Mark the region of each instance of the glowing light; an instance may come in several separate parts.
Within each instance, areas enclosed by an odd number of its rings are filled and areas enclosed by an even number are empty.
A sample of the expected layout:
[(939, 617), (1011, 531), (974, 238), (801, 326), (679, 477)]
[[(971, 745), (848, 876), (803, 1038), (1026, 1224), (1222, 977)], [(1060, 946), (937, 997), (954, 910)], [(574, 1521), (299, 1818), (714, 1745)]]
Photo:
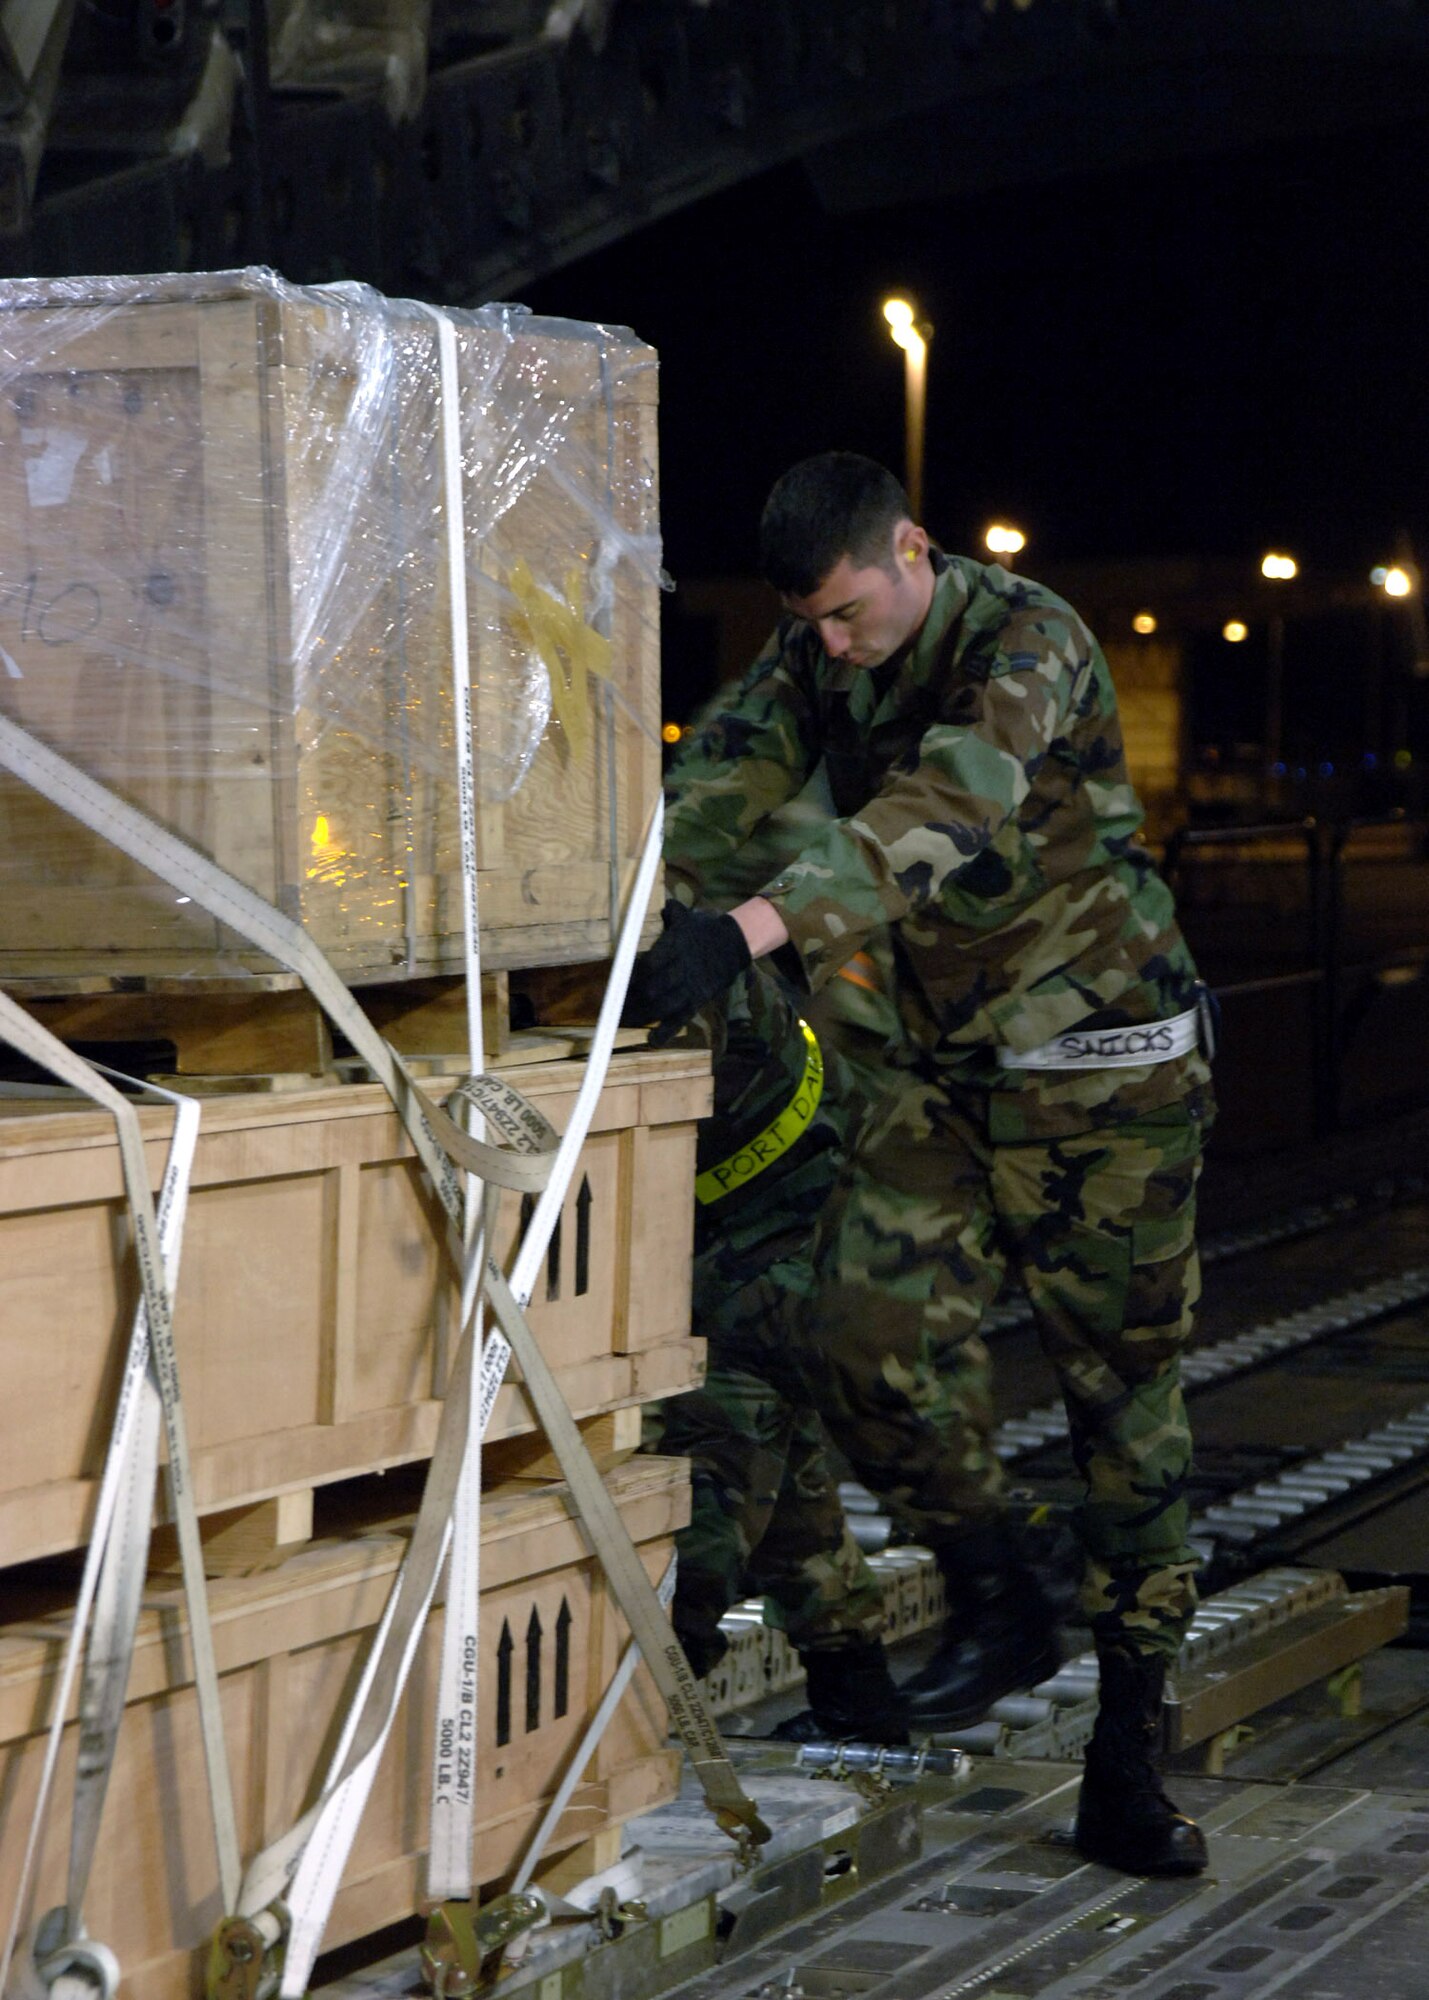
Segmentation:
[(1248, 637), (1248, 627), (1240, 620), (1230, 620), (1222, 628), (1222, 638), (1230, 643), (1241, 643)]
[(662, 726), (661, 733), (662, 741), (672, 745), (680, 741), (683, 733), (680, 725), (672, 722), (668, 722)]
[(1411, 577), (1405, 569), (1399, 566), (1395, 566), (1388, 569), (1383, 573), (1382, 586), (1388, 596), (1400, 598), (1408, 596), (1413, 588)]
[(1149, 636), (1157, 630), (1157, 621), (1154, 615), (1149, 612), (1142, 612), (1135, 615), (1132, 622), (1134, 631), (1143, 636)]
[(1026, 535), (1015, 527), (1005, 523), (993, 523), (986, 530), (984, 540), (989, 551), (998, 554), (1016, 554), (1026, 546)]
[(1261, 560), (1261, 574), (1267, 578), (1274, 580), (1292, 580), (1298, 573), (1298, 565), (1295, 559), (1287, 554), (1276, 552), (1269, 552)]
[(931, 333), (931, 327), (918, 325), (916, 312), (912, 302), (900, 295), (885, 300), (882, 310), (893, 341), (916, 361), (921, 361), (926, 355), (926, 334)]
[(317, 854), (330, 847), (331, 843), (329, 822), (326, 815), (318, 814), (315, 819), (311, 840), (312, 853)]

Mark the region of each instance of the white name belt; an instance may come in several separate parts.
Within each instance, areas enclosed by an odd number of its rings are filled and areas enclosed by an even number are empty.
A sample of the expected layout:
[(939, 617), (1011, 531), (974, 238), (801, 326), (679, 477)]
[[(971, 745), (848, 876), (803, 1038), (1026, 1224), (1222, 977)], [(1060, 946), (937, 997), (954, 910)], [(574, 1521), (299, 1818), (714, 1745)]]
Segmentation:
[(1197, 1045), (1197, 1010), (1193, 1008), (1175, 1017), (1134, 1026), (1070, 1030), (1037, 1047), (1021, 1052), (998, 1048), (999, 1065), (1008, 1068), (1047, 1070), (1072, 1070), (1146, 1066), (1171, 1060), (1190, 1052)]

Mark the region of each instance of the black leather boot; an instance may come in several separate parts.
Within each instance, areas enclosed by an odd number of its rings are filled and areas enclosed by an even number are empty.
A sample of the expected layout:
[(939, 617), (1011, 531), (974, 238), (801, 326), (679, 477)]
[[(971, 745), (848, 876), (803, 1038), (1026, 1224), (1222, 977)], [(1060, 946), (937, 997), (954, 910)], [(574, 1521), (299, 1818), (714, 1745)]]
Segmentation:
[(799, 1655), (806, 1669), (809, 1707), (786, 1719), (770, 1733), (777, 1740), (797, 1742), (854, 1740), (875, 1745), (902, 1746), (909, 1744), (906, 1721), (881, 1642), (869, 1645), (805, 1652)]
[(1138, 1654), (1123, 1646), (1098, 1644), (1100, 1678), (1098, 1718), (1087, 1750), (1073, 1843), (1086, 1858), (1130, 1874), (1150, 1876), (1194, 1875), (1206, 1869), (1210, 1857), (1200, 1826), (1177, 1810), (1161, 1788), (1153, 1759), (1159, 1745), (1166, 1662), (1161, 1656)]
[(939, 1645), (927, 1663), (899, 1689), (910, 1726), (922, 1729), (960, 1729), (978, 1721), (996, 1699), (1055, 1675), (1061, 1663), (1054, 1614), (1033, 1571), (1027, 1565), (1016, 1534), (1008, 1524), (995, 1522), (969, 1532), (938, 1552), (948, 1596), (947, 1618)]

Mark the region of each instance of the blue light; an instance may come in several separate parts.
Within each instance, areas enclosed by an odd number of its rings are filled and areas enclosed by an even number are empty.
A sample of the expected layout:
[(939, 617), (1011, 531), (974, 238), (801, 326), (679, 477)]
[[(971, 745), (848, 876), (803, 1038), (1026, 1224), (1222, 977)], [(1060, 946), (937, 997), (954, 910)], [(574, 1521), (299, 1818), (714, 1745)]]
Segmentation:
[(1273, 764), (1271, 768), (1272, 774), (1279, 777), (1283, 777), (1287, 772), (1287, 764), (1282, 760)]
[(1318, 766), (1318, 774), (1322, 776), (1330, 776), (1334, 774), (1334, 766), (1332, 762), (1326, 761), (1322, 761)]
[(1372, 770), (1377, 768), (1378, 759), (1375, 753), (1371, 751), (1364, 752), (1363, 762), (1366, 769)]

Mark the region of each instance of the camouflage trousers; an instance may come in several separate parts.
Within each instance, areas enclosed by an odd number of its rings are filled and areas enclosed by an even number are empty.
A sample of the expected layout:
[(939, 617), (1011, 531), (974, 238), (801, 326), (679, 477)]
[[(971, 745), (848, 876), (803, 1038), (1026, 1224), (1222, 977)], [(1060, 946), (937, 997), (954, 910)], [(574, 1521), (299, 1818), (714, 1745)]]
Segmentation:
[(814, 1304), (798, 1325), (803, 1367), (824, 1383), (818, 1408), (834, 1442), (911, 1537), (952, 1555), (959, 1533), (1000, 1512), (988, 1409), (973, 1411), (958, 1389), (960, 1362), (1010, 1264), (1025, 1284), (1045, 1354), (1067, 1407), (1073, 1456), (1086, 1488), (1078, 1523), (1086, 1558), (1081, 1599), (1095, 1636), (1174, 1656), (1197, 1603), (1185, 1491), (1192, 1449), (1178, 1371), (1200, 1285), (1193, 1216), (1202, 1136), (1198, 1119), (1182, 1104), (1071, 1136), (996, 1144), (989, 1136), (988, 1095), (924, 1072), (878, 1106), (826, 1212), (817, 1245)]
[(823, 1429), (792, 1358), (791, 1311), (809, 1287), (808, 1230), (797, 1249), (750, 1277), (750, 1248), (738, 1242), (719, 1244), (696, 1260), (693, 1329), (708, 1340), (708, 1368), (704, 1387), (646, 1408), (643, 1449), (691, 1459), (692, 1509), (690, 1524), (677, 1535), (678, 1569), (673, 1621), (696, 1673), (706, 1674), (728, 1648), (718, 1621), (734, 1603), (763, 1594), (766, 1622), (783, 1628), (800, 1652), (864, 1645), (880, 1639), (883, 1621), (882, 1589), (847, 1528)]

